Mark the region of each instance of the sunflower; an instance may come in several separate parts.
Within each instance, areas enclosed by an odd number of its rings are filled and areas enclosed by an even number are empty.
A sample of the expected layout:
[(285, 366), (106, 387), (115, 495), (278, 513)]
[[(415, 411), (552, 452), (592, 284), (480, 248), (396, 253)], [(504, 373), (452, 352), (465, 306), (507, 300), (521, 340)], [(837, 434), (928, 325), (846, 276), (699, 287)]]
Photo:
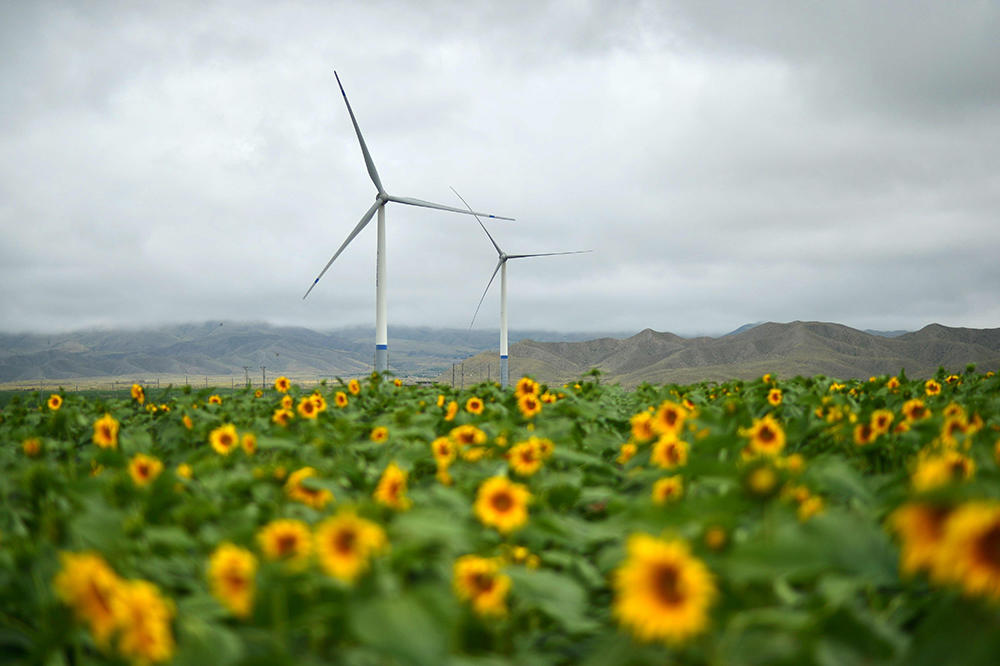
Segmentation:
[(926, 406), (922, 399), (911, 399), (904, 403), (902, 408), (902, 412), (908, 422), (913, 422), (931, 417), (931, 412)]
[(314, 404), (317, 412), (322, 412), (326, 411), (327, 407), (327, 402), (325, 398), (322, 394), (317, 391), (313, 393), (310, 397)]
[(275, 390), (281, 393), (287, 393), (290, 389), (290, 382), (288, 378), (284, 376), (279, 376), (275, 381), (274, 386)]
[(411, 500), (406, 496), (408, 472), (397, 466), (395, 462), (391, 462), (385, 469), (373, 494), (373, 498), (379, 503), (396, 510), (404, 511), (410, 508)]
[(529, 419), (541, 412), (543, 404), (535, 393), (525, 393), (518, 398), (518, 407), (523, 417)]
[(319, 413), (316, 404), (310, 395), (300, 399), (297, 408), (298, 413), (304, 418), (309, 419), (316, 419)]
[(93, 437), (93, 442), (98, 446), (102, 448), (117, 448), (118, 442), (119, 423), (108, 413), (96, 421), (93, 425), (94, 432)]
[(193, 471), (189, 464), (185, 463), (182, 463), (177, 466), (176, 470), (176, 474), (180, 477), (186, 480), (190, 480), (193, 476)]
[(797, 515), (800, 522), (805, 522), (815, 515), (823, 512), (825, 505), (822, 497), (815, 495), (810, 495), (798, 504)]
[(124, 583), (113, 600), (113, 608), (119, 627), (117, 643), (119, 653), (134, 663), (153, 663), (171, 660), (176, 645), (171, 630), (171, 622), (175, 611), (172, 602), (162, 596), (157, 586), (150, 582), (142, 580), (135, 580)]
[(495, 558), (485, 558), (474, 555), (465, 555), (456, 560), (453, 569), (453, 585), (456, 595), (460, 600), (469, 602), (476, 613), (482, 616), (501, 616), (507, 614), (506, 597), (512, 583), (507, 575), (500, 573), (500, 562)]
[(684, 422), (688, 415), (688, 411), (681, 405), (668, 400), (663, 402), (656, 411), (652, 419), (652, 427), (655, 432), (661, 435), (670, 434), (678, 435), (682, 430)]
[(334, 402), (335, 406), (339, 408), (343, 408), (347, 406), (349, 402), (347, 395), (342, 391), (337, 391), (334, 396)]
[(272, 422), (282, 427), (286, 427), (290, 421), (294, 418), (294, 414), (291, 410), (283, 408), (277, 408), (272, 415)]
[(280, 401), (280, 408), (288, 410), (292, 409), (294, 405), (294, 399), (289, 395), (284, 395)]
[(515, 384), (515, 396), (519, 398), (527, 394), (536, 394), (539, 392), (540, 388), (539, 384), (529, 377), (524, 376)]
[(193, 427), (193, 423), (189, 415), (185, 414), (182, 418), (182, 422), (186, 429), (190, 431)]
[(146, 486), (153, 482), (160, 474), (163, 468), (163, 463), (158, 459), (139, 453), (132, 458), (129, 464), (129, 473), (132, 478), (134, 483), (138, 486)]
[(911, 476), (911, 480), (914, 490), (921, 492), (928, 491), (958, 481), (965, 481), (972, 477), (975, 471), (975, 464), (972, 459), (954, 450), (946, 450), (939, 453), (922, 452), (918, 457), (917, 464)]
[(637, 452), (637, 446), (635, 443), (630, 442), (622, 444), (618, 457), (616, 458), (616, 462), (623, 465), (627, 463)]
[(260, 399), (263, 395), (263, 391), (259, 389), (254, 391), (254, 397)]
[(248, 617), (252, 609), (255, 592), (255, 576), (258, 564), (255, 556), (249, 551), (230, 543), (221, 543), (210, 556), (208, 574), (213, 595), (237, 617)]
[(855, 425), (853, 432), (853, 437), (854, 443), (858, 446), (865, 446), (875, 441), (879, 434), (873, 426), (871, 422), (862, 422)]
[(772, 496), (776, 491), (779, 480), (779, 476), (776, 470), (767, 463), (754, 465), (747, 473), (744, 478), (744, 483), (748, 491), (753, 495), (758, 497), (765, 498)]
[(61, 568), (52, 583), (58, 598), (71, 607), (77, 619), (87, 624), (97, 645), (105, 645), (117, 625), (112, 603), (123, 582), (100, 555), (88, 552), (80, 553), (61, 552), (60, 556)]
[(397, 387), (401, 387), (402, 385), (402, 380), (396, 377), (393, 381), (394, 386)]
[(891, 391), (896, 391), (900, 386), (900, 381), (897, 376), (893, 376), (889, 378), (885, 386)]
[(751, 428), (741, 430), (742, 434), (750, 439), (749, 447), (753, 453), (767, 455), (774, 455), (778, 453), (784, 448), (786, 440), (784, 431), (780, 423), (769, 414), (760, 419), (754, 419)]
[(670, 501), (678, 500), (682, 497), (684, 492), (683, 479), (680, 474), (660, 479), (654, 483), (651, 494), (653, 502), (658, 505), (663, 505)]
[(382, 528), (373, 522), (359, 517), (351, 511), (342, 511), (335, 516), (327, 519), (317, 526), (314, 543), (321, 566), (327, 574), (349, 584), (368, 569), (371, 557), (383, 551), (387, 546), (386, 536)]
[(613, 574), (614, 599), (612, 612), (618, 621), (642, 641), (663, 641), (672, 645), (680, 644), (705, 630), (709, 622), (709, 609), (717, 594), (713, 576), (702, 561), (692, 556), (686, 543), (679, 540), (662, 540), (643, 534), (630, 536), (627, 546), (627, 559)]
[(443, 407), (445, 403), (446, 398), (445, 398), (444, 394), (439, 394), (436, 401), (436, 406), (439, 408)]
[(457, 414), (459, 407), (458, 403), (455, 401), (450, 401), (446, 409), (446, 413), (444, 417), (444, 420), (449, 422), (453, 420)]
[(922, 570), (931, 570), (940, 551), (944, 534), (945, 524), (951, 512), (951, 508), (919, 503), (907, 503), (895, 510), (889, 517), (888, 522), (893, 531), (897, 533), (901, 542), (900, 567), (903, 574), (911, 575)]
[(361, 385), (357, 379), (351, 379), (348, 384), (348, 388), (349, 392), (353, 395), (359, 395), (361, 391)]
[(929, 379), (924, 383), (926, 395), (931, 396), (935, 396), (941, 393), (941, 384), (933, 379)]
[(217, 395), (211, 395), (208, 400), (208, 404), (222, 405), (222, 400), (221, 396)]
[(240, 441), (241, 447), (246, 455), (249, 456), (254, 455), (257, 449), (257, 440), (256, 435), (248, 432), (241, 435)]
[(133, 384), (131, 387), (131, 397), (140, 405), (144, 404), (145, 400), (144, 388), (139, 384)]
[(968, 596), (985, 597), (995, 602), (1000, 600), (1000, 503), (994, 502), (972, 502), (959, 506), (946, 522), (943, 543), (940, 554), (936, 560), (934, 572), (936, 579), (957, 583)]
[(235, 448), (239, 443), (239, 439), (235, 425), (230, 423), (221, 426), (212, 430), (209, 436), (209, 440), (212, 447), (218, 454), (228, 456)]
[(650, 461), (665, 469), (672, 469), (676, 467), (686, 465), (688, 458), (688, 452), (689, 446), (685, 441), (678, 439), (676, 435), (672, 433), (665, 433), (659, 437), (657, 441), (653, 446)]
[(52, 411), (58, 411), (61, 407), (63, 403), (63, 398), (58, 394), (51, 394), (47, 402), (48, 408)]
[(630, 418), (632, 438), (639, 443), (647, 442), (654, 438), (656, 434), (652, 425), (652, 415), (648, 412), (644, 411), (634, 415)]
[(388, 440), (389, 434), (388, 428), (384, 426), (377, 426), (370, 432), (370, 441), (377, 443), (382, 443)]
[(447, 466), (456, 458), (456, 447), (451, 438), (442, 436), (435, 439), (431, 444), (432, 452), (436, 461), (439, 466), (443, 465)]
[(316, 470), (309, 466), (298, 469), (289, 476), (285, 484), (285, 491), (291, 500), (300, 502), (321, 511), (326, 504), (334, 499), (331, 491), (324, 489), (313, 489), (302, 484), (305, 479), (316, 476)]
[(871, 428), (876, 435), (888, 434), (894, 417), (894, 413), (886, 409), (878, 409), (873, 412), (870, 419)]
[(465, 406), (466, 411), (473, 414), (478, 415), (482, 413), (484, 408), (484, 403), (481, 398), (474, 396), (468, 399)]
[(508, 451), (507, 456), (508, 463), (513, 470), (520, 476), (531, 476), (542, 467), (543, 457), (536, 441), (529, 440), (527, 441), (519, 442)]
[(945, 418), (963, 417), (963, 419), (966, 415), (965, 409), (959, 404), (952, 402), (944, 409), (942, 413)]
[(290, 569), (301, 570), (307, 563), (312, 550), (312, 535), (308, 525), (300, 520), (290, 519), (279, 519), (270, 522), (257, 532), (257, 539), (262, 552), (267, 559), (273, 561), (283, 561)]
[(781, 390), (776, 388), (771, 388), (768, 393), (767, 398), (768, 403), (773, 406), (777, 406), (781, 404), (783, 396)]
[(41, 453), (42, 447), (42, 443), (40, 439), (36, 437), (31, 437), (26, 439), (22, 443), (22, 450), (25, 455), (29, 457), (36, 457)]
[(463, 425), (452, 429), (448, 436), (457, 444), (462, 446), (479, 445), (485, 444), (487, 440), (487, 435), (480, 429), (471, 425)]
[(527, 504), (532, 496), (525, 486), (510, 482), (506, 477), (496, 476), (488, 479), (480, 485), (474, 507), (474, 511), (481, 522), (485, 525), (494, 527), (503, 534), (521, 527), (528, 519)]

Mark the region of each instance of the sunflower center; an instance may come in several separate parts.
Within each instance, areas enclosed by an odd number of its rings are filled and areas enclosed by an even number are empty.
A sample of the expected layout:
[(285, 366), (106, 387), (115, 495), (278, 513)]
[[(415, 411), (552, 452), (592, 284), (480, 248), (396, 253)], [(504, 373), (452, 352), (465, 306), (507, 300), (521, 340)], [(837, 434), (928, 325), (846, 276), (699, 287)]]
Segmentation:
[(102, 425), (100, 431), (101, 436), (108, 441), (112, 438), (111, 429), (108, 425)]
[(761, 426), (758, 432), (758, 439), (763, 442), (768, 443), (774, 441), (775, 437), (774, 432), (769, 426), (765, 425)]
[(387, 486), (387, 493), (389, 497), (394, 499), (398, 497), (400, 490), (400, 484), (399, 480), (394, 479), (389, 482)]
[(92, 597), (103, 613), (107, 614), (111, 614), (111, 608), (108, 600), (104, 592), (94, 581), (90, 581), (89, 585)]
[(491, 499), (491, 503), (495, 510), (502, 513), (509, 511), (513, 506), (513, 499), (508, 492), (499, 492), (492, 495)]
[(227, 434), (222, 434), (219, 439), (220, 446), (227, 448), (233, 445), (233, 439), (231, 435)]
[(344, 555), (348, 555), (353, 553), (355, 545), (357, 541), (357, 535), (355, 531), (351, 529), (345, 529), (338, 532), (334, 538), (334, 547), (337, 552)]
[(228, 589), (232, 592), (238, 592), (244, 589), (247, 585), (248, 581), (239, 571), (228, 571), (223, 575), (223, 579)]
[(676, 568), (672, 565), (663, 565), (653, 570), (652, 583), (653, 591), (657, 598), (667, 604), (672, 605), (676, 605), (682, 602), (684, 598), (680, 588), (680, 577)]
[(477, 573), (472, 576), (472, 585), (479, 594), (484, 594), (493, 589), (495, 582), (493, 576), (486, 573)]
[(137, 471), (140, 477), (145, 477), (149, 475), (150, 471), (148, 464), (141, 462), (137, 466)]
[(294, 534), (283, 534), (278, 537), (276, 542), (277, 550), (280, 555), (285, 555), (294, 551), (296, 545), (298, 540)]
[(977, 544), (977, 548), (980, 559), (988, 566), (995, 569), (1000, 569), (1000, 523), (993, 525), (987, 532), (978, 539)]

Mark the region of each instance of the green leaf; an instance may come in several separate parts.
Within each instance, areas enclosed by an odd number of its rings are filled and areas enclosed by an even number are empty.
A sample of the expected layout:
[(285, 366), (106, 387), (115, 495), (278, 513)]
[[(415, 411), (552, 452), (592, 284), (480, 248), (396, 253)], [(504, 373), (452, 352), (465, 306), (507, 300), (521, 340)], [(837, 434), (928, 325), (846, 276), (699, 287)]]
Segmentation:
[(449, 638), (448, 630), (418, 599), (410, 594), (397, 597), (379, 598), (370, 601), (351, 614), (350, 623), (352, 630), (360, 640), (389, 656), (397, 658), (407, 663), (435, 666), (442, 663), (448, 651)]
[(512, 568), (504, 572), (511, 577), (513, 584), (512, 593), (519, 602), (541, 610), (571, 633), (581, 633), (594, 630), (597, 626), (596, 622), (586, 616), (586, 611), (589, 606), (586, 591), (576, 580), (568, 576), (542, 570)]

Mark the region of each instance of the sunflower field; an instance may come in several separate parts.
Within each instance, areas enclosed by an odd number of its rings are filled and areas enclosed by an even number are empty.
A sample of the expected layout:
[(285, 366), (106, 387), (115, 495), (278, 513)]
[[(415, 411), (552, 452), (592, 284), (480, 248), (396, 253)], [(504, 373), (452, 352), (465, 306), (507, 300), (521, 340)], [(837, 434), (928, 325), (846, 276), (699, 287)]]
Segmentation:
[(970, 369), (920, 380), (886, 376), (843, 382), (821, 377), (621, 388), (600, 384), (596, 375), (558, 388), (523, 378), (509, 390), (487, 382), (467, 389), (408, 386), (385, 375), (304, 389), (283, 377), (267, 390), (132, 389), (130, 397), (96, 398), (65, 392), (16, 396), (0, 410), (0, 662), (15, 664), (371, 664), (720, 664), (996, 664), (1000, 655), (1000, 377)]

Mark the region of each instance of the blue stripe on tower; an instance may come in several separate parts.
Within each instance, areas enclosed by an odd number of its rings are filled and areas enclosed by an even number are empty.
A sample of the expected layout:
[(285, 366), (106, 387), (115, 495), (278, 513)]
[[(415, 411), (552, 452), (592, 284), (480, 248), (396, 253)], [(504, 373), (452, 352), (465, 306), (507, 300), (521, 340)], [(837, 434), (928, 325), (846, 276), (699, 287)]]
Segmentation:
[(509, 358), (508, 355), (501, 355), (500, 358), (503, 359), (507, 359)]
[(376, 344), (376, 349), (379, 350), (387, 350), (388, 346), (387, 344)]

